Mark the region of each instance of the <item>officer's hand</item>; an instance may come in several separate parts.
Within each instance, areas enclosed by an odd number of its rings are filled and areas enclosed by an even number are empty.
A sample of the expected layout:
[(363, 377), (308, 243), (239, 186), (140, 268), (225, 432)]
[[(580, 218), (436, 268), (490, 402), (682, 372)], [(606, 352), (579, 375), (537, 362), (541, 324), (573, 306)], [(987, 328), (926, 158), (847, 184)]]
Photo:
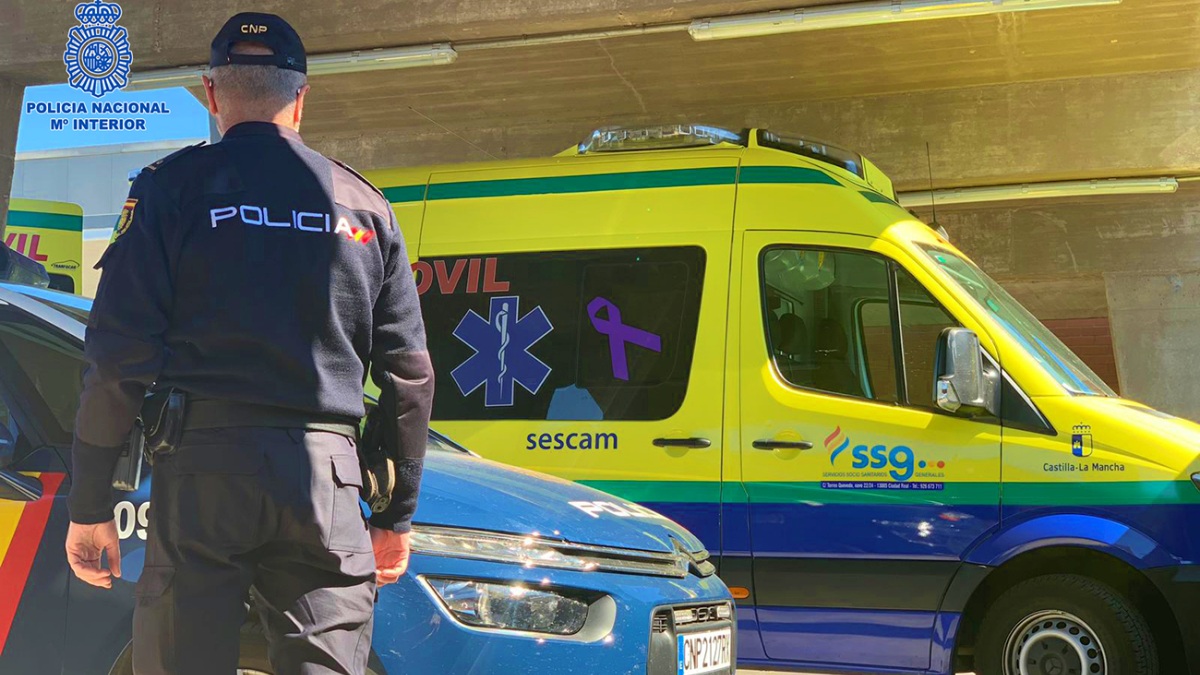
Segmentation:
[(370, 527), (370, 534), (376, 562), (376, 576), (377, 584), (381, 586), (396, 582), (406, 571), (408, 564), (410, 549), (410, 533), (399, 534), (389, 530)]
[[(119, 578), (121, 574), (121, 558), (118, 534), (114, 519), (104, 523), (89, 525), (70, 523), (66, 541), (66, 553), (71, 569), (78, 578), (91, 585), (111, 589), (113, 577)], [(101, 553), (107, 553), (108, 569), (101, 567)]]

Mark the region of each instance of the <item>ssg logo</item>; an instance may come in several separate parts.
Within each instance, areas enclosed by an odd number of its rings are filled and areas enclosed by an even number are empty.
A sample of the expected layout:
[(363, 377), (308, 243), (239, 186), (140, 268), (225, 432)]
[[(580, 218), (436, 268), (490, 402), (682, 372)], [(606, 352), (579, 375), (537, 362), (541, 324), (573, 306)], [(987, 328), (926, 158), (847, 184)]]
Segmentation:
[(547, 335), (553, 328), (542, 308), (538, 306), (519, 319), (519, 296), (503, 296), (490, 298), (489, 318), (485, 319), (470, 309), (453, 331), (454, 336), (476, 352), (451, 372), (451, 376), (465, 398), (481, 386), (485, 387), (484, 401), (486, 407), (504, 407), (514, 405), (514, 384), (519, 384), (531, 394), (536, 394), (550, 373), (552, 369), (528, 351), (530, 347)]
[(74, 13), (80, 25), (70, 28), (63, 58), (70, 86), (89, 93), (98, 99), (114, 89), (123, 89), (127, 84), (132, 60), (132, 56), (126, 28), (115, 25), (123, 12), (118, 4), (95, 0), (76, 5)]
[[(884, 445), (868, 446), (864, 444), (852, 446), (850, 439), (838, 426), (823, 442), (830, 454), (830, 464), (835, 465), (838, 458), (845, 450), (850, 449), (852, 460), (851, 467), (857, 469), (888, 470), (888, 474), (894, 481), (906, 481), (912, 478), (917, 469), (925, 469), (930, 465), (924, 460), (917, 461), (913, 450), (907, 446), (899, 445), (889, 448)], [(945, 467), (945, 461), (936, 461), (936, 468), (941, 469)]]

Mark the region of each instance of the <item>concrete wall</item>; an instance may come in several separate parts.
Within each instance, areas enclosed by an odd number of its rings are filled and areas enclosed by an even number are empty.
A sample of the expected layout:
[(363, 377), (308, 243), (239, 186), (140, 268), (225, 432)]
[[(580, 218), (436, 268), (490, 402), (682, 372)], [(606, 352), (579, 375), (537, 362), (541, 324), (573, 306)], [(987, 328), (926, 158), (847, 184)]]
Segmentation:
[(1200, 377), (1196, 377), (1196, 367), (1200, 362), (1200, 284), (1200, 270), (1165, 273), (1124, 272), (1108, 275), (1107, 280), (1114, 343), (1121, 357), (1118, 362), (1124, 395), (1168, 412), (1195, 420), (1200, 418)]
[(81, 294), (94, 297), (100, 274), (92, 268), (107, 245), (110, 231), (129, 191), (129, 174), (182, 147), (200, 141), (196, 139), (150, 143), (78, 148), (69, 150), (22, 153), (15, 163), (11, 193), (13, 197), (71, 202), (80, 205), (84, 211), (83, 280)]
[(200, 141), (197, 139), (151, 143), (77, 148), (69, 150), (21, 153), (17, 158), (12, 179), (12, 196), (16, 198), (38, 199), (76, 203), (83, 209), (86, 228), (110, 229), (129, 191), (129, 174), (186, 145)]
[(685, 110), (667, 110), (633, 114), (604, 114), (585, 109), (520, 125), (492, 126), (487, 124), (441, 129), (431, 126), (414, 133), (411, 128), (367, 134), (357, 130), (304, 134), (310, 144), (361, 169), (552, 155), (582, 140), (591, 129), (610, 124), (699, 121), (733, 127), (758, 126), (805, 134), (858, 150), (876, 162), (894, 179), (898, 190), (924, 190), (929, 180), (925, 143), (930, 142), (934, 186), (943, 187), (1098, 177), (1191, 173), (1200, 168), (1200, 135), (1193, 114), (1200, 106), (1200, 71), (1190, 70), (1009, 84), (856, 98), (746, 105), (691, 105)]

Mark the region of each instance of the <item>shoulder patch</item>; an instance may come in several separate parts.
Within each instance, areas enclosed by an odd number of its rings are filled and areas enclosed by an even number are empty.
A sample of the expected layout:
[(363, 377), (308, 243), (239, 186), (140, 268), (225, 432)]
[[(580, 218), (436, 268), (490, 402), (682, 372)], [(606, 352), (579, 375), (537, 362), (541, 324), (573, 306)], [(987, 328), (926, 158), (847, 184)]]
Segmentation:
[(138, 203), (138, 199), (130, 198), (126, 201), (120, 214), (114, 226), (112, 235), (110, 240), (110, 244), (114, 242), (129, 230), (136, 207)]
[(339, 160), (332, 158), (328, 159), (347, 171), (367, 186), (374, 192), (380, 196), (386, 204), (387, 201), (381, 190), (374, 185), (354, 169), (345, 163)]
[(143, 171), (147, 171), (154, 172), (162, 165), (198, 147), (205, 145), (205, 140), (199, 143), (184, 147), (166, 156), (155, 161), (143, 168)]

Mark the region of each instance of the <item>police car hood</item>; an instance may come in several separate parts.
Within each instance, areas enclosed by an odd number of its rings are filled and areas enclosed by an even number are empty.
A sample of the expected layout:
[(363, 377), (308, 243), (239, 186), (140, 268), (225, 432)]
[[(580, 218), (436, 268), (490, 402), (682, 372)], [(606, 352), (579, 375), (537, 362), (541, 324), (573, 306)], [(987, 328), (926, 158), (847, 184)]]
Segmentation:
[(566, 480), (454, 452), (435, 451), (427, 454), (418, 507), (414, 519), (415, 524), (473, 529), (524, 535), (537, 534), (574, 543), (671, 553), (678, 550), (676, 542), (689, 552), (703, 550), (701, 542), (680, 525), (655, 512), (609, 494)]

